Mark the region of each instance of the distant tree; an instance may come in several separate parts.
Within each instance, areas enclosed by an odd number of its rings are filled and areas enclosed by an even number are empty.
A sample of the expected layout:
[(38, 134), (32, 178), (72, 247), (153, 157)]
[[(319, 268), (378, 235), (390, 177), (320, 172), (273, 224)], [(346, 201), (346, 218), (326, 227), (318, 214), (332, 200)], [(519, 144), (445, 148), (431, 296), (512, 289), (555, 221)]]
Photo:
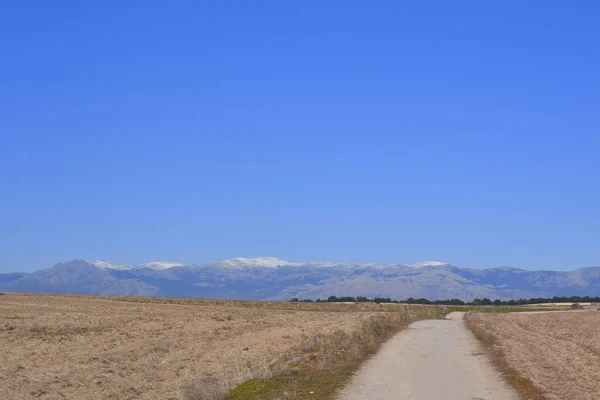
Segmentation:
[(373, 299), (374, 302), (379, 304), (380, 303), (391, 303), (391, 298), (383, 298), (377, 297)]
[[(372, 301), (378, 303), (395, 303), (418, 304), (455, 305), (462, 305), (466, 304), (474, 306), (478, 306), (485, 305), (485, 306), (494, 305), (499, 306), (504, 305), (515, 306), (529, 304), (552, 303), (578, 303), (585, 302), (600, 303), (600, 297), (582, 296), (573, 296), (569, 297), (563, 296), (555, 296), (551, 298), (545, 298), (513, 299), (506, 301), (498, 299), (493, 301), (488, 298), (476, 298), (471, 301), (466, 303), (460, 299), (440, 300), (432, 301), (426, 298), (420, 298), (416, 299), (412, 297), (402, 301), (394, 300), (388, 297), (377, 297), (370, 299), (364, 296), (343, 296), (339, 297), (333, 296), (329, 296), (326, 300), (318, 298), (315, 302), (368, 302)], [(290, 301), (300, 301), (296, 297)]]
[(297, 302), (300, 300), (297, 298), (293, 298), (289, 301), (292, 302)]

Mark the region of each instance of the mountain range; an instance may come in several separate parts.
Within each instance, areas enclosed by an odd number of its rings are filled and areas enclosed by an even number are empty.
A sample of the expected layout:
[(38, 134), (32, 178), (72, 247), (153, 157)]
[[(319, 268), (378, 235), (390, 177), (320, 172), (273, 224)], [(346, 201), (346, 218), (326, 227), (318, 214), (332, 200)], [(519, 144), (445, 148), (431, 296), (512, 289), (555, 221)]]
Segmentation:
[(591, 267), (568, 271), (536, 271), (505, 267), (486, 269), (461, 268), (444, 262), (423, 262), (416, 264), (350, 264), (331, 262), (289, 262), (273, 257), (239, 258), (208, 263), (188, 265), (172, 262), (152, 262), (140, 265), (131, 265), (102, 261), (89, 261), (77, 259), (57, 264), (51, 268), (29, 273), (0, 273), (0, 291), (147, 296), (188, 297), (261, 300), (318, 299), (325, 299), (329, 296), (349, 296), (384, 297), (401, 300), (411, 297), (438, 300), (456, 298), (467, 301), (475, 298), (508, 299), (539, 297), (600, 295), (600, 267)]

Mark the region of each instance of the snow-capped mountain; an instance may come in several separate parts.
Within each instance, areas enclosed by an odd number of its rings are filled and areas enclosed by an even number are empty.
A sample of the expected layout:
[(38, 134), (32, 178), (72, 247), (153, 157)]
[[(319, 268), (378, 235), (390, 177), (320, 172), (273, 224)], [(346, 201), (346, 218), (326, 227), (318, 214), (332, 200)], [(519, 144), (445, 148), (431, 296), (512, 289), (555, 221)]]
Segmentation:
[(228, 260), (222, 260), (216, 262), (221, 264), (225, 267), (229, 266), (230, 267), (242, 268), (247, 267), (272, 268), (280, 267), (281, 266), (294, 265), (294, 263), (290, 263), (281, 259), (272, 257), (264, 257), (250, 258), (238, 257)]
[(133, 269), (134, 267), (130, 265), (111, 262), (103, 261), (92, 261), (89, 263), (98, 268), (105, 269), (120, 270), (124, 270)]
[(90, 261), (89, 263), (97, 267), (102, 269), (123, 270), (132, 270), (136, 269), (147, 268), (157, 270), (167, 269), (177, 267), (183, 266), (183, 264), (175, 262), (155, 261), (139, 265), (132, 265), (103, 261)]
[(137, 266), (137, 268), (148, 268), (158, 270), (168, 269), (176, 267), (180, 267), (184, 265), (183, 264), (175, 262), (158, 261), (155, 261), (147, 263)]
[(429, 266), (438, 267), (446, 265), (451, 265), (445, 262), (429, 261), (423, 261), (425, 262), (420, 262), (415, 264), (411, 264), (410, 267), (417, 268), (421, 268)]
[(444, 262), (428, 261), (412, 264), (354, 264), (330, 262), (290, 262), (271, 257), (245, 258), (240, 257), (203, 264), (184, 265), (174, 262), (153, 262), (137, 265), (130, 265), (104, 261), (74, 260), (58, 264), (51, 268), (30, 273), (0, 274), (0, 291), (14, 291), (188, 297), (287, 300), (294, 297), (305, 299), (326, 298), (330, 296), (350, 296), (389, 297), (397, 299), (415, 298), (444, 299), (458, 298), (465, 300), (487, 297), (500, 299), (563, 296), (600, 295), (600, 267), (592, 267), (569, 271), (532, 271), (506, 267), (486, 269), (465, 269)]

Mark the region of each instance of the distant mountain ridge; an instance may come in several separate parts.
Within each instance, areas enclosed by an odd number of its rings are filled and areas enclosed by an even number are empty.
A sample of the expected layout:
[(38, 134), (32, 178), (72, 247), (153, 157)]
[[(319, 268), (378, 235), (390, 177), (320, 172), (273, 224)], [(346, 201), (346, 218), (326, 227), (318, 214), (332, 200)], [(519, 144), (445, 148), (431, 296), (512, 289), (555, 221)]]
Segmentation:
[(77, 259), (57, 264), (51, 268), (29, 273), (0, 274), (0, 291), (155, 296), (219, 298), (256, 300), (322, 299), (331, 296), (347, 296), (388, 297), (401, 300), (410, 297), (438, 300), (456, 298), (467, 301), (478, 298), (506, 299), (561, 296), (596, 296), (600, 294), (600, 267), (590, 267), (569, 271), (533, 271), (508, 267), (485, 269), (461, 268), (445, 262), (429, 261), (413, 264), (353, 264), (330, 262), (289, 262), (273, 257), (245, 258), (239, 257), (203, 264), (184, 265), (180, 263), (164, 261), (135, 265)]

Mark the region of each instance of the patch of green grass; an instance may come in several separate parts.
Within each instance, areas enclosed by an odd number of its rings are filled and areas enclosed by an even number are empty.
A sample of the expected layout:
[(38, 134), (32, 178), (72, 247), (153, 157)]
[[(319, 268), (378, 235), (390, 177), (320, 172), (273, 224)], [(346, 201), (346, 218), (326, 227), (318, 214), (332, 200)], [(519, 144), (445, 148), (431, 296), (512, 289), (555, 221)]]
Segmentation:
[(264, 391), (269, 390), (269, 386), (273, 386), (266, 383), (262, 380), (256, 379), (251, 379), (229, 390), (227, 398), (230, 400), (239, 400), (254, 399), (264, 394)]
[(261, 380), (253, 379), (243, 383), (230, 390), (227, 398), (230, 400), (254, 400), (277, 399), (304, 400), (302, 399), (321, 400), (332, 400), (337, 390), (348, 381), (355, 371), (355, 367), (351, 366), (344, 366), (331, 368), (326, 371), (312, 371), (308, 374), (305, 372), (282, 376), (278, 376), (267, 380)]

